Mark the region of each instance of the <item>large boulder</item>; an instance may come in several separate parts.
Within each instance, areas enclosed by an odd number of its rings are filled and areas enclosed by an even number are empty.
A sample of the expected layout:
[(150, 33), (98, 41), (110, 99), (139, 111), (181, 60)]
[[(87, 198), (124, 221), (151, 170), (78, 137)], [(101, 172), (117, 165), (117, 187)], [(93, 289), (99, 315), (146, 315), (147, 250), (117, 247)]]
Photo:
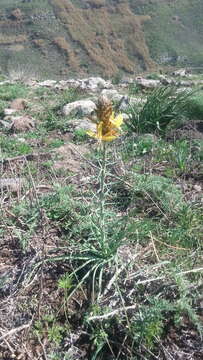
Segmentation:
[(96, 106), (94, 102), (90, 100), (80, 100), (68, 104), (64, 106), (62, 111), (65, 116), (78, 116), (82, 117), (91, 115), (94, 111), (96, 108)]

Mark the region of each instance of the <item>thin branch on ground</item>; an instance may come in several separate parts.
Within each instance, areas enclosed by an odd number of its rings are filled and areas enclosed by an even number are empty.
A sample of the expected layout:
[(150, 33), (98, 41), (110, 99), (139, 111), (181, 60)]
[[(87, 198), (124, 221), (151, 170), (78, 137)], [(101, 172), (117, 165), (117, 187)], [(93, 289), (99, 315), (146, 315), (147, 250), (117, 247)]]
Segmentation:
[(103, 315), (93, 316), (88, 318), (87, 321), (91, 321), (107, 319), (107, 318), (112, 317), (120, 313), (125, 312), (129, 310), (133, 310), (137, 308), (137, 305), (133, 305), (131, 306), (119, 308), (111, 312), (107, 313)]
[[(1, 341), (8, 337), (9, 336), (10, 336), (27, 328), (29, 328), (29, 327), (31, 323), (30, 323), (23, 325), (16, 328), (12, 329), (5, 334), (4, 334), (0, 337), (0, 341)], [(1, 329), (0, 331), (2, 332)]]

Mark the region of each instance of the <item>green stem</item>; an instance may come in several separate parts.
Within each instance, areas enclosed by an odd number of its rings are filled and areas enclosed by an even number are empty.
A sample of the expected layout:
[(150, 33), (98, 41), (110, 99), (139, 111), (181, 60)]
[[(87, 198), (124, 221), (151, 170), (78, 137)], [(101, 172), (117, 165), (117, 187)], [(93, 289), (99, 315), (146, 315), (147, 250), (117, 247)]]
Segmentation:
[(105, 244), (106, 240), (105, 221), (105, 186), (106, 168), (106, 144), (103, 140), (102, 145), (102, 161), (101, 165), (100, 182), (100, 220), (101, 238), (102, 246)]

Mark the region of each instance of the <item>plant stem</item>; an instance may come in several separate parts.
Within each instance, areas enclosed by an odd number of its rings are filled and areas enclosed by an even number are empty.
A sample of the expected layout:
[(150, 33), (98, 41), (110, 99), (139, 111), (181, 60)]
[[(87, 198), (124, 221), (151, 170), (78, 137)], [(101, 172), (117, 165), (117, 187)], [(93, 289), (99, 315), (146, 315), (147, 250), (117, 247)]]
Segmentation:
[(105, 186), (106, 168), (106, 144), (103, 140), (102, 145), (102, 161), (101, 165), (100, 182), (100, 220), (101, 238), (101, 242), (102, 246), (104, 245), (106, 240), (105, 221)]

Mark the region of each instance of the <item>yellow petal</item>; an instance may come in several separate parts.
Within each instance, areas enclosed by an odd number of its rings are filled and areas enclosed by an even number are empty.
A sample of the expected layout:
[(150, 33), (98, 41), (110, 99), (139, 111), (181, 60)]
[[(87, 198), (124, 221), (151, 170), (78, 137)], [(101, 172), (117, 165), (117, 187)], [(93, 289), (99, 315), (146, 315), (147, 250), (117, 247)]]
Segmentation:
[(89, 130), (85, 132), (87, 133), (86, 134), (92, 137), (97, 138), (98, 138), (97, 135), (97, 133), (92, 132), (94, 131)]
[(114, 118), (114, 113), (112, 117), (110, 120), (113, 125), (118, 128), (120, 128), (120, 127), (123, 122), (123, 118), (122, 114), (120, 114)]
[(113, 135), (106, 135), (102, 137), (102, 141), (111, 141), (117, 138), (117, 136)]
[(105, 141), (111, 141), (115, 139), (120, 135), (118, 131), (114, 129), (111, 129), (111, 130), (107, 132), (107, 133), (102, 136), (102, 140)]

